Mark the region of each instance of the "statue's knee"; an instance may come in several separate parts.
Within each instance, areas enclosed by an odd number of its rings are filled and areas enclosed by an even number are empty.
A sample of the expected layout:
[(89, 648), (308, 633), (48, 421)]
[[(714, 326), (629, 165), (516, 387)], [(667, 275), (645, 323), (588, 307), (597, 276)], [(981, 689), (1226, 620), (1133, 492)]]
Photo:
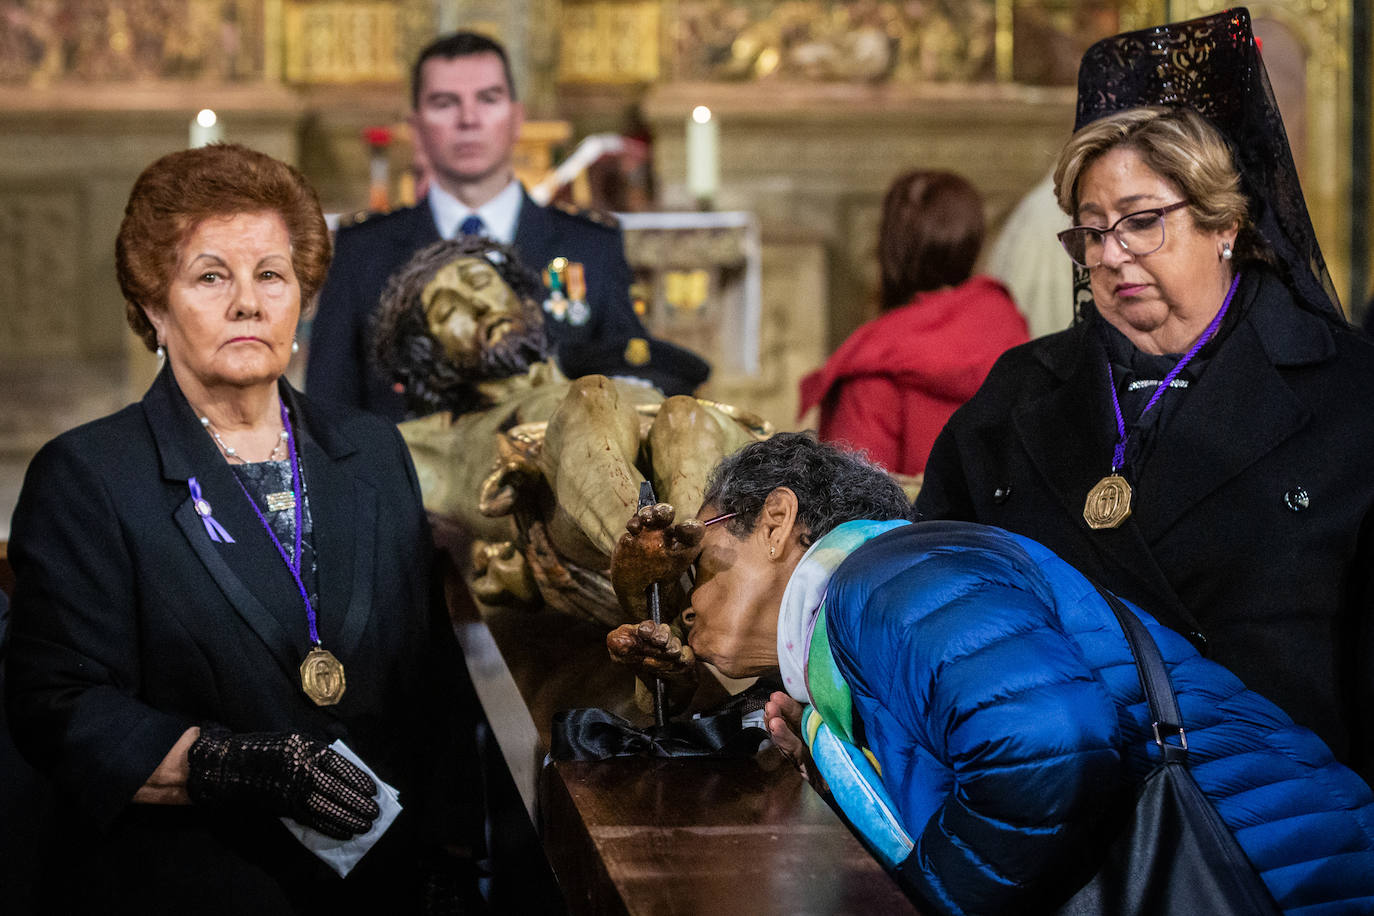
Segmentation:
[(570, 382), (568, 393), (564, 401), (564, 408), (578, 409), (598, 412), (617, 407), (619, 400), (618, 393), (610, 380), (602, 375), (581, 376)]
[(708, 417), (704, 407), (693, 397), (685, 395), (675, 395), (665, 400), (659, 408), (658, 417), (670, 425), (693, 425), (706, 421)]
[(666, 444), (686, 440), (697, 446), (704, 442), (714, 443), (719, 437), (720, 429), (707, 409), (694, 397), (678, 395), (669, 398), (661, 404), (651, 430), (651, 439)]

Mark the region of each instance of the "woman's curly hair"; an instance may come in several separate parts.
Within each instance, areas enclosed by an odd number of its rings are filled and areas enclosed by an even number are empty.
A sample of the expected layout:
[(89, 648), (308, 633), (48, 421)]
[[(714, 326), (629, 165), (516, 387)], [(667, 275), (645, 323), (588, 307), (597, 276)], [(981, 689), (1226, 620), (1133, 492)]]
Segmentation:
[[(372, 327), (373, 357), (380, 375), (403, 386), (409, 412), (416, 416), (447, 409), (456, 415), (491, 406), (477, 386), (477, 382), (519, 374), (548, 355), (540, 304), (545, 291), (540, 279), (521, 265), (512, 247), (475, 236), (434, 243), (418, 252), (408, 263), (390, 278)], [(510, 333), (500, 343), (485, 348), (479, 358), (468, 364), (457, 364), (431, 334), (420, 294), (442, 267), (465, 256), (487, 260), (521, 301), (524, 330)]]
[(292, 265), (301, 289), (302, 315), (308, 315), (327, 273), (333, 247), (315, 190), (298, 170), (265, 154), (237, 144), (214, 144), (161, 156), (141, 173), (132, 188), (116, 241), (116, 273), (126, 302), (126, 321), (150, 351), (157, 347), (156, 333), (146, 312), (164, 310), (182, 245), (198, 224), (209, 218), (270, 211), (281, 215), (290, 239)]
[(800, 542), (805, 546), (814, 542), (842, 523), (861, 519), (884, 520), (911, 519), (911, 507), (899, 484), (881, 468), (869, 462), (864, 455), (817, 441), (812, 433), (778, 433), (767, 439), (753, 443), (722, 459), (711, 473), (701, 502), (722, 512), (737, 514), (724, 524), (734, 537), (744, 537), (754, 530), (768, 495), (779, 486), (791, 489), (797, 497), (799, 520), (804, 530)]

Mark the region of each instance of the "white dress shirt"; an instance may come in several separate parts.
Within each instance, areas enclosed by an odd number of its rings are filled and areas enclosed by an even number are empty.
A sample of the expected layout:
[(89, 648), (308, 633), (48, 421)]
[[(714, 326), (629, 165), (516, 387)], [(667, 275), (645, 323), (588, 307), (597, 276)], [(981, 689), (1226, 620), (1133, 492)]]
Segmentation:
[(458, 233), (458, 228), (469, 215), (479, 216), (486, 228), (485, 235), (504, 244), (512, 244), (523, 199), (523, 188), (518, 180), (512, 179), (510, 183), (494, 197), (476, 209), (470, 209), (436, 183), (431, 183), (427, 197), (436, 228), (443, 239), (453, 239)]

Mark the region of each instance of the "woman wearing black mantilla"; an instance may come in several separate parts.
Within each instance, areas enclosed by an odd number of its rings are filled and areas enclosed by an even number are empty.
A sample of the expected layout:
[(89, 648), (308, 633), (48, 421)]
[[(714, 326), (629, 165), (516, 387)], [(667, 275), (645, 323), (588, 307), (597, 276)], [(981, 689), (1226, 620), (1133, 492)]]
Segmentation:
[(1374, 733), (1367, 714), (1374, 700), (1374, 645), (1371, 641), (1371, 578), (1374, 574), (1374, 480), (1364, 459), (1374, 442), (1374, 349), (1343, 317), (1309, 220), (1284, 130), (1244, 9), (1116, 37), (1090, 48), (1080, 70), (1077, 128), (1055, 168), (1056, 195), (1075, 225), (1059, 236), (1091, 293), (1072, 328), (1009, 351), (974, 398), (951, 419), (934, 448), (916, 508), (919, 518), (980, 521), (1035, 538), (1099, 582), (1151, 611), (1321, 737), (1368, 780), (1374, 773)]

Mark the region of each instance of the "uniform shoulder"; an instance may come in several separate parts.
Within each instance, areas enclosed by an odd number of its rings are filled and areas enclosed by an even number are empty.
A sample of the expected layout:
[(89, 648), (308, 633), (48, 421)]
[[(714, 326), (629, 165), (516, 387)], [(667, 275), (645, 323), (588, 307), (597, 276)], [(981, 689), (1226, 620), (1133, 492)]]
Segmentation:
[(556, 218), (573, 221), (607, 231), (619, 231), (620, 225), (618, 218), (612, 212), (591, 208), (581, 208), (566, 202), (555, 202), (546, 208), (548, 212)]
[(384, 212), (364, 210), (351, 211), (340, 214), (336, 225), (336, 239), (366, 238), (370, 236), (394, 231), (400, 226), (410, 224), (416, 217), (419, 205)]

